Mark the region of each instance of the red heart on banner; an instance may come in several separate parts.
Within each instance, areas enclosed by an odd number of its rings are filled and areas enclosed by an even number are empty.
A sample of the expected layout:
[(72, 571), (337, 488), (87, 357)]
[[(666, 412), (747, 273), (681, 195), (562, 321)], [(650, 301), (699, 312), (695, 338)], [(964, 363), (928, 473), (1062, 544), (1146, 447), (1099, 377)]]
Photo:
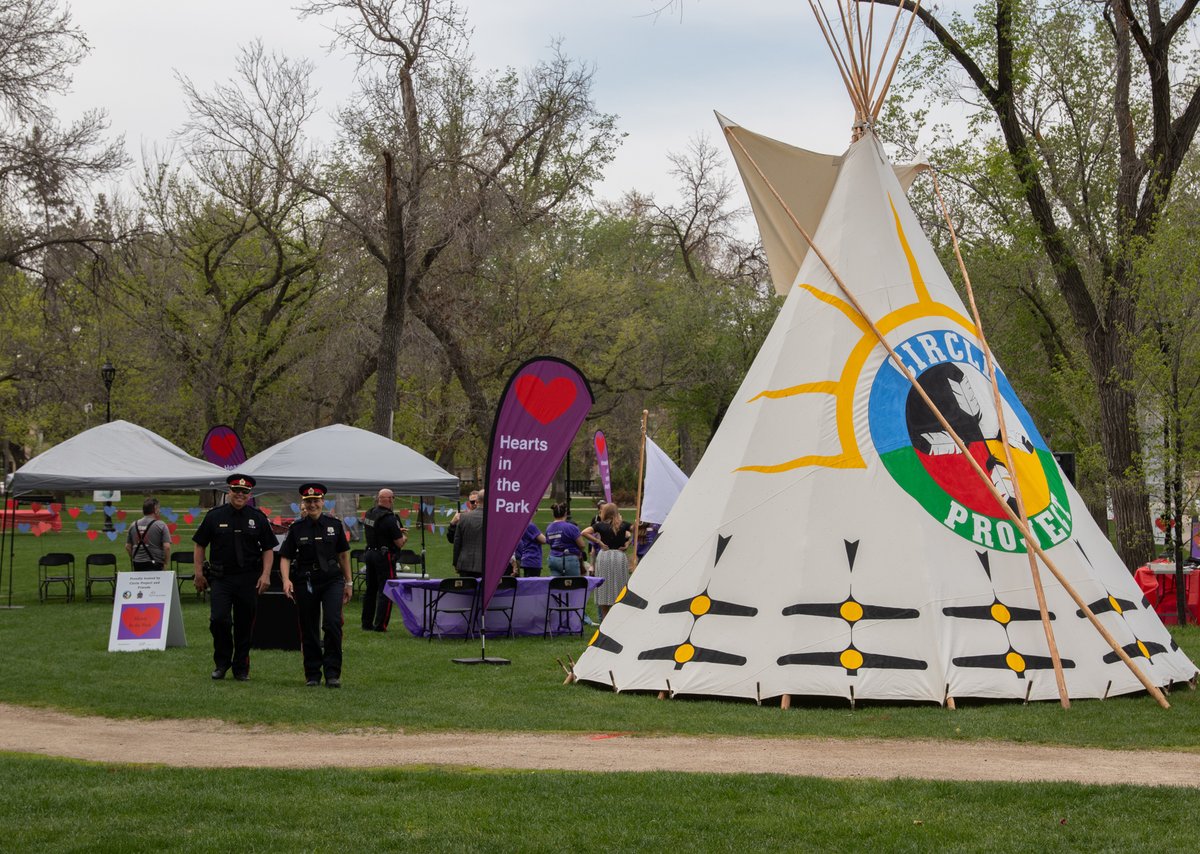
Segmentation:
[(87, 538), (92, 541), (96, 540), (99, 535), (99, 532), (95, 530), (88, 530), (86, 533)]
[(171, 542), (176, 545), (180, 543), (181, 541), (181, 537), (177, 535), (171, 537)]
[(69, 508), (67, 511), (68, 515), (73, 519), (77, 518), (79, 516), (80, 512), (79, 508)]
[(126, 510), (119, 510), (115, 513), (117, 521), (122, 521), (126, 518), (127, 514)]
[(189, 513), (185, 514), (183, 518), (185, 523), (190, 525), (194, 520), (193, 515)]
[(150, 631), (162, 621), (163, 609), (162, 605), (148, 605), (144, 606), (124, 605), (121, 612), (121, 623), (129, 632), (138, 637), (142, 637)]
[(222, 458), (229, 457), (235, 449), (238, 441), (236, 435), (229, 433), (223, 433), (211, 437), (210, 444), (213, 450)]
[(168, 523), (167, 526), (170, 533), (174, 534), (179, 526), (175, 523)]
[(535, 420), (544, 425), (551, 423), (564, 413), (573, 403), (577, 395), (576, 385), (564, 377), (555, 378), (549, 384), (545, 383), (537, 376), (526, 375), (516, 379), (515, 388), (517, 398), (523, 407)]
[(597, 436), (595, 441), (596, 447), (598, 452), (602, 454), (606, 452), (606, 438), (602, 436)]
[(41, 510), (43, 505), (38, 502), (32, 502), (31, 507), (32, 511), (36, 513)]

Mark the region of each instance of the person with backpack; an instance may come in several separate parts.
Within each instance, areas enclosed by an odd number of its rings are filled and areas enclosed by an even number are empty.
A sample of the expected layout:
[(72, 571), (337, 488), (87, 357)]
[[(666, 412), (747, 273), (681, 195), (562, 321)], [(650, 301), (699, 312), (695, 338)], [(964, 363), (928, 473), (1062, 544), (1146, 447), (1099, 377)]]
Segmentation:
[(128, 528), (125, 549), (131, 559), (133, 571), (161, 571), (166, 567), (170, 557), (171, 545), (171, 534), (166, 524), (162, 520), (159, 512), (160, 506), (158, 499), (151, 497), (145, 500), (142, 507), (143, 517)]

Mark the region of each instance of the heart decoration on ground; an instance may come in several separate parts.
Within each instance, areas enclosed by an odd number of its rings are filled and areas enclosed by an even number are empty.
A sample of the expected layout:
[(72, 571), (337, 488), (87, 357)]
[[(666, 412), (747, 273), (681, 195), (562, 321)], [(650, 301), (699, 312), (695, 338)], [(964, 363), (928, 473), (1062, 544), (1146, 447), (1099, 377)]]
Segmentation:
[(93, 530), (89, 530), (86, 532), (87, 538), (91, 541), (95, 541), (99, 535), (100, 532)]
[(181, 537), (177, 535), (171, 537), (171, 542), (176, 545), (180, 543), (181, 541)]
[(577, 393), (576, 386), (566, 377), (558, 377), (546, 384), (538, 376), (525, 375), (518, 378), (515, 383), (516, 396), (522, 407), (536, 420), (543, 425), (551, 423), (567, 411), (575, 400)]
[(68, 508), (67, 512), (71, 519), (75, 519), (79, 516), (80, 512), (80, 508)]
[(127, 511), (122, 509), (117, 511), (115, 515), (118, 520), (124, 520), (127, 516)]
[(185, 523), (189, 525), (193, 523), (195, 517), (190, 513), (186, 513), (183, 518)]

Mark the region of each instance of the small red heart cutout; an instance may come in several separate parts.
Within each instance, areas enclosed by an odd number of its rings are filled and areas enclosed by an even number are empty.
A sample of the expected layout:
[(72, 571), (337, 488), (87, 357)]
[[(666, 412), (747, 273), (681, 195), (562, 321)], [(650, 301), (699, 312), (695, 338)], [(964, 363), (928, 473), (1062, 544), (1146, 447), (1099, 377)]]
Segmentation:
[(92, 541), (96, 540), (99, 535), (99, 532), (95, 530), (88, 530), (86, 533), (87, 538)]

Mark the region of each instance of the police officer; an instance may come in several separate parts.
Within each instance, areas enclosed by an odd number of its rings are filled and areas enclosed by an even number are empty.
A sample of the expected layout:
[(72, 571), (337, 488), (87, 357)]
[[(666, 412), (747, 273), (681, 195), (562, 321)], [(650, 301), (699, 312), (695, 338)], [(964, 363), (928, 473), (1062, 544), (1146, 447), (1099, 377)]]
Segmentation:
[(366, 569), (366, 581), (363, 598), (361, 622), (363, 631), (386, 631), (390, 618), (392, 602), (384, 593), (384, 584), (386, 580), (394, 577), (397, 555), (407, 542), (407, 534), (393, 510), (394, 494), (392, 490), (384, 488), (378, 492), (376, 506), (366, 513), (363, 520), (367, 546), (363, 558)]
[[(211, 675), (214, 680), (223, 679), (231, 666), (236, 680), (249, 680), (249, 654), (258, 594), (268, 588), (273, 560), (272, 550), (278, 542), (266, 517), (258, 508), (247, 505), (255, 480), (251, 476), (235, 473), (227, 478), (229, 502), (208, 511), (193, 537), (194, 583), (198, 591), (210, 590), (210, 630), (213, 637), (215, 667)], [(205, 560), (205, 547), (210, 547), (207, 566)]]
[[(319, 686), (323, 667), (327, 688), (339, 688), (342, 665), (342, 608), (351, 597), (353, 588), (349, 558), (349, 547), (341, 520), (323, 513), (325, 485), (308, 482), (300, 487), (302, 515), (290, 528), (280, 550), (280, 564), (284, 594), (297, 603), (301, 632), (303, 661), (307, 686)], [(324, 648), (322, 653), (321, 630), (324, 634)]]

